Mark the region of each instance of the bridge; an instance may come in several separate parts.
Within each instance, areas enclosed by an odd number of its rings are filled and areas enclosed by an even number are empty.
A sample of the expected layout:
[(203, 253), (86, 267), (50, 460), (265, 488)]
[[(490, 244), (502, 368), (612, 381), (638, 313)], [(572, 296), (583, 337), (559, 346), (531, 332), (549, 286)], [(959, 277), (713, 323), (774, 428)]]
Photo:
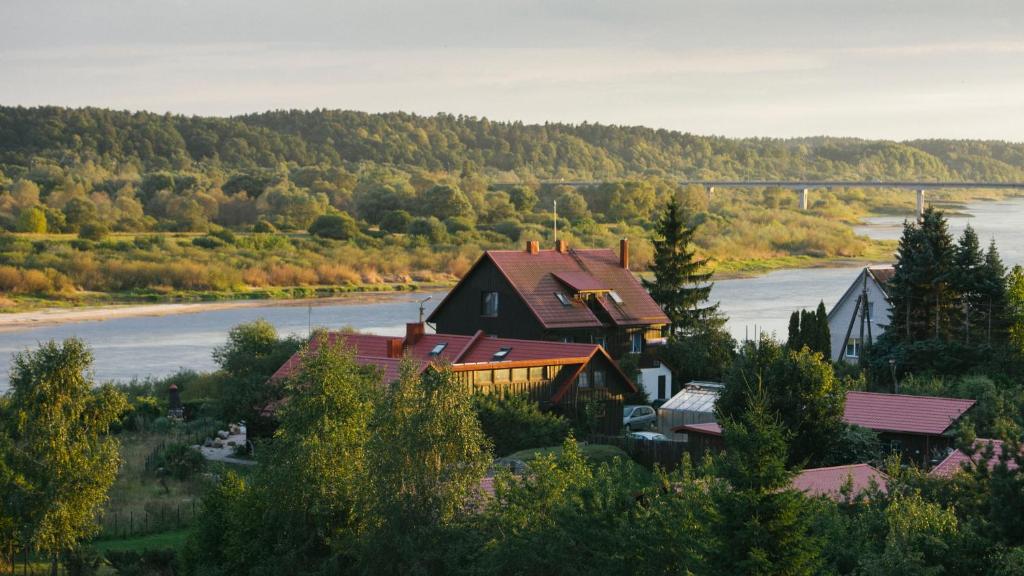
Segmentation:
[[(966, 181), (917, 181), (895, 180), (824, 180), (816, 179), (794, 180), (713, 180), (687, 179), (678, 181), (680, 184), (705, 186), (710, 201), (713, 196), (716, 187), (727, 188), (787, 188), (798, 192), (800, 208), (806, 210), (809, 204), (809, 192), (813, 189), (852, 188), (902, 189), (912, 189), (917, 191), (917, 214), (923, 213), (926, 190), (947, 189), (981, 189), (1024, 190), (1024, 182)], [(545, 181), (544, 184), (556, 184), (583, 187), (601, 184), (605, 181)]]

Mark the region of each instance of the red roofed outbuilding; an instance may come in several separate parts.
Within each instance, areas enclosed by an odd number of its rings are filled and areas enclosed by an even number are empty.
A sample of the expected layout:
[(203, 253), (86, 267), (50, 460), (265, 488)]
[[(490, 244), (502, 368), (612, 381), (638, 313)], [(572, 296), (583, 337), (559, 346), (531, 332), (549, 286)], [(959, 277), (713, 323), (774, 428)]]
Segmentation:
[(965, 399), (852, 391), (847, 393), (844, 414), (844, 422), (873, 430), (878, 433), (885, 449), (898, 452), (925, 469), (953, 446), (955, 424), (977, 401)]
[[(552, 342), (490, 337), (480, 331), (472, 335), (427, 334), (422, 323), (410, 323), (404, 338), (359, 334), (328, 333), (325, 341), (332, 345), (344, 345), (354, 349), (357, 364), (380, 367), (383, 382), (392, 382), (399, 377), (402, 359), (409, 358), (421, 371), (443, 366), (449, 367), (459, 379), (478, 393), (525, 394), (546, 409), (569, 415), (576, 415), (590, 399), (597, 400), (602, 407), (601, 429), (606, 433), (617, 433), (622, 427), (623, 397), (636, 391), (636, 386), (601, 346), (594, 344)], [(295, 373), (302, 364), (302, 352), (293, 355), (271, 378), (284, 379)], [(321, 341), (315, 340), (309, 345), (314, 350)]]
[[(930, 475), (949, 478), (969, 466), (975, 465), (984, 460), (987, 467), (992, 469), (999, 465), (1005, 444), (1001, 440), (985, 439), (979, 439), (975, 440), (973, 456), (969, 456), (960, 449), (955, 449), (943, 460), (931, 470)], [(1007, 469), (1015, 471), (1018, 467), (1018, 461), (1011, 455), (1006, 462)], [(1024, 457), (1024, 450), (1021, 455)]]
[(811, 496), (826, 496), (835, 500), (842, 499), (842, 487), (849, 482), (853, 495), (869, 488), (873, 483), (883, 492), (887, 492), (887, 475), (867, 464), (848, 465), (809, 469), (802, 470), (791, 482), (794, 488)]

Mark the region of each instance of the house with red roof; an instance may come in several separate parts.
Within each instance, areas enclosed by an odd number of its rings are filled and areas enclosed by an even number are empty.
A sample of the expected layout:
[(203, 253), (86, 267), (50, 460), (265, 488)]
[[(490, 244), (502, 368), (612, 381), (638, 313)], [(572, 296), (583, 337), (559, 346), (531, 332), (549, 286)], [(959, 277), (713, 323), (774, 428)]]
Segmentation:
[(671, 372), (646, 353), (652, 345), (663, 343), (669, 319), (630, 270), (628, 240), (622, 239), (618, 255), (611, 249), (570, 249), (565, 241), (558, 241), (553, 249), (541, 250), (538, 241), (528, 241), (525, 250), (488, 250), (482, 255), (427, 319), (439, 333), (471, 335), (479, 331), (498, 337), (571, 343), (599, 344), (618, 360), (627, 354), (640, 354), (643, 371), (641, 379), (653, 399), (671, 397)]
[(846, 396), (844, 422), (873, 430), (878, 433), (884, 449), (901, 453), (904, 457), (925, 469), (936, 462), (954, 445), (955, 425), (976, 402), (975, 400), (926, 396), (850, 391)]
[(825, 496), (838, 501), (843, 499), (842, 491), (844, 486), (849, 485), (851, 489), (851, 494), (856, 494), (874, 486), (880, 489), (883, 493), (887, 491), (887, 475), (867, 464), (853, 464), (840, 466), (806, 469), (793, 478), (792, 484), (795, 489), (805, 493), (810, 496)]
[[(969, 455), (958, 448), (954, 450), (944, 459), (930, 471), (930, 475), (949, 478), (970, 466), (975, 466), (983, 462), (986, 467), (991, 470), (1000, 464), (1001, 459), (1004, 449), (1004, 443), (1000, 440), (978, 438), (973, 445), (974, 455)], [(1007, 470), (1015, 470), (1019, 467), (1017, 459), (1011, 455), (1006, 462)], [(1020, 458), (1024, 458), (1024, 450), (1022, 450)]]
[[(354, 348), (356, 363), (378, 369), (384, 383), (398, 380), (403, 359), (411, 361), (419, 372), (447, 367), (474, 392), (489, 394), (522, 394), (539, 403), (542, 408), (569, 416), (578, 416), (586, 405), (597, 402), (600, 416), (599, 428), (603, 433), (616, 434), (621, 429), (624, 397), (636, 391), (636, 386), (602, 347), (596, 344), (537, 341), (489, 336), (480, 330), (471, 335), (427, 333), (423, 323), (409, 323), (404, 338), (363, 334), (327, 333), (324, 338), (311, 340), (310, 347), (312, 351), (325, 343)], [(295, 374), (302, 364), (302, 351), (294, 355), (274, 373), (272, 380), (285, 379)], [(264, 412), (271, 416), (274, 406)]]

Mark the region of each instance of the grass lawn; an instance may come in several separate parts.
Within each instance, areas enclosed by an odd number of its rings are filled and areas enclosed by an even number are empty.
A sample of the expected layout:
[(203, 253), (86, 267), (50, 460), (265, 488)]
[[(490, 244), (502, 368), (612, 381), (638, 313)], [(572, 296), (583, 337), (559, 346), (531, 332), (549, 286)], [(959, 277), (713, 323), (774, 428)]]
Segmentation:
[[(629, 456), (622, 450), (616, 446), (597, 444), (581, 444), (580, 448), (584, 455), (591, 464), (599, 464), (603, 462), (610, 462), (616, 457), (626, 460), (630, 460)], [(562, 453), (562, 446), (554, 446), (552, 447), (534, 448), (522, 450), (514, 453), (508, 457), (528, 462), (538, 457), (553, 454), (557, 457)]]
[(188, 529), (177, 530), (141, 536), (135, 538), (102, 540), (92, 542), (91, 546), (101, 553), (109, 551), (123, 551), (132, 550), (137, 551), (173, 548), (178, 551), (183, 547), (188, 535)]

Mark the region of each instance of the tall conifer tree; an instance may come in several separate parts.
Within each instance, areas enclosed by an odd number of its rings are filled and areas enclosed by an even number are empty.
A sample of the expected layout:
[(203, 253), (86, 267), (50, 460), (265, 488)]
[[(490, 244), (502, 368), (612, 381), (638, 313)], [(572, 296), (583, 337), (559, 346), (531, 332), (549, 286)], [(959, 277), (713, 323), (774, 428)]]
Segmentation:
[(676, 199), (672, 197), (666, 207), (665, 213), (658, 224), (654, 241), (655, 253), (651, 269), (656, 278), (652, 281), (644, 280), (644, 285), (670, 318), (672, 332), (690, 334), (710, 328), (720, 327), (725, 319), (718, 315), (718, 304), (705, 305), (712, 289), (712, 272), (706, 270), (708, 259), (697, 258), (691, 246), (696, 227), (690, 229), (685, 223), (685, 216)]

